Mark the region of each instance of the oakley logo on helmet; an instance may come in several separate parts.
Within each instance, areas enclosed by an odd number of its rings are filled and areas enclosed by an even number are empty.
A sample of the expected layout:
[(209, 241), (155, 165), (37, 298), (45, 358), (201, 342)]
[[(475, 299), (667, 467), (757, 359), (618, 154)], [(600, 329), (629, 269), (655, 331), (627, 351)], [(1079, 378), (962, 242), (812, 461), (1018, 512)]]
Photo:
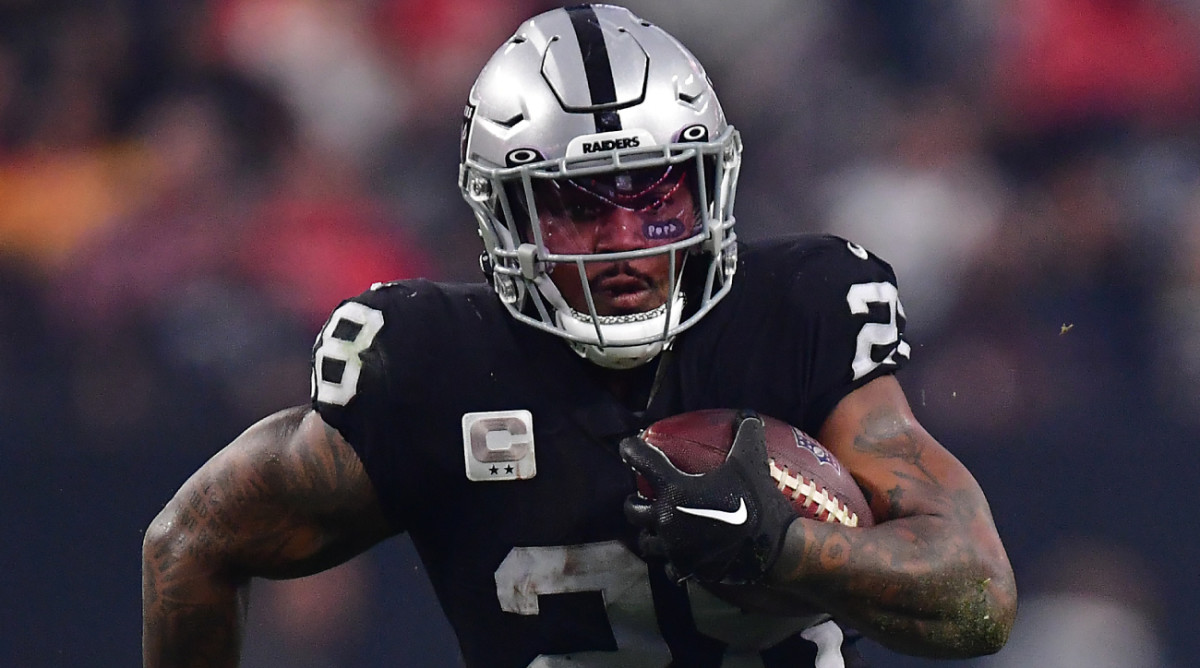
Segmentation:
[(680, 134), (680, 139), (683, 141), (708, 141), (708, 129), (703, 125), (692, 125), (683, 130)]
[(655, 142), (648, 132), (641, 130), (622, 130), (624, 131), (609, 132), (580, 136), (575, 138), (569, 142), (566, 152), (566, 157), (579, 157), (608, 151), (649, 146), (654, 146)]
[(505, 159), (507, 166), (511, 167), (536, 162), (542, 160), (541, 154), (534, 149), (526, 148), (518, 148), (511, 151), (506, 155)]

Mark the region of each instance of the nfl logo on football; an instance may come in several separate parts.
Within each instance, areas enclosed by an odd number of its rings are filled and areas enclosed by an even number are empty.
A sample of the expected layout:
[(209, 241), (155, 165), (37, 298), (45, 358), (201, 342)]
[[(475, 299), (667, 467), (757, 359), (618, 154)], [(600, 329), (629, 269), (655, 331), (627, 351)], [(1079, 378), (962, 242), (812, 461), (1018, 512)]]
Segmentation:
[(831, 465), (841, 476), (841, 463), (831, 457), (826, 449), (806, 434), (799, 430), (793, 427), (793, 433), (795, 437), (797, 446), (807, 450), (816, 458), (820, 465)]

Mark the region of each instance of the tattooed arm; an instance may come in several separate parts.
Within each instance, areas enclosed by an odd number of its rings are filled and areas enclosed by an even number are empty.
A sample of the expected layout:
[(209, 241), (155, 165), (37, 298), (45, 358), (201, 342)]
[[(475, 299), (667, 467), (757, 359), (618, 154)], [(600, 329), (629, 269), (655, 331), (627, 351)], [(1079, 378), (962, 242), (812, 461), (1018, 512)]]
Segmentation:
[(825, 423), (817, 437), (848, 467), (867, 495), (878, 524), (870, 529), (855, 529), (804, 519), (795, 521), (789, 529), (782, 555), (771, 576), (777, 583), (814, 602), (882, 644), (904, 653), (947, 658), (974, 656), (998, 651), (1007, 639), (1016, 612), (1016, 590), (1012, 570), (980, 487), (965, 467), (917, 423), (897, 379), (886, 375), (845, 396)]
[(393, 533), (382, 515), (370, 483), (356, 454), (337, 432), (307, 408), (299, 407), (280, 412), (252, 426), (192, 475), (147, 529), (143, 547), (143, 652), (145, 668), (235, 666), (238, 662), (247, 583), (252, 576), (272, 578), (297, 577), (321, 571), (343, 562)]

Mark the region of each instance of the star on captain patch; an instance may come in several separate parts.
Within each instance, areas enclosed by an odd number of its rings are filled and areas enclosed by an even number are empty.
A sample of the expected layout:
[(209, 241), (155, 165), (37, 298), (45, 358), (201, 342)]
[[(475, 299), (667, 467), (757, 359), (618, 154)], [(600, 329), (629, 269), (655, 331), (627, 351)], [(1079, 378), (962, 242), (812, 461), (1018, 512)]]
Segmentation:
[(531, 413), (526, 410), (507, 410), (501, 411), (475, 412), (464, 414), (462, 419), (465, 471), (469, 481), (505, 481), (530, 479), (536, 475), (536, 465), (532, 419)]

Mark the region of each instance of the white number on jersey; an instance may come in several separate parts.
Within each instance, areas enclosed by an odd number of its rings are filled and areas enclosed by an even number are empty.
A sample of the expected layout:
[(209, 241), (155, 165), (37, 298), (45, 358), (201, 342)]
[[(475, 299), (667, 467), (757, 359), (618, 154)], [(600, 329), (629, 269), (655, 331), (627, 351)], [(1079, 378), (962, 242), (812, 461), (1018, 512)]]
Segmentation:
[(502, 610), (524, 615), (539, 614), (538, 596), (571, 592), (602, 591), (617, 647), (617, 652), (579, 651), (567, 657), (539, 656), (529, 668), (557, 666), (666, 666), (672, 659), (667, 645), (655, 632), (646, 633), (647, 629), (657, 630), (647, 566), (617, 540), (579, 545), (561, 546), (517, 547), (510, 551), (495, 573), (499, 599)]
[[(658, 668), (669, 664), (672, 656), (660, 633), (647, 565), (617, 540), (576, 545), (513, 547), (495, 572), (498, 600), (503, 611), (523, 615), (537, 615), (540, 611), (538, 596), (577, 592), (593, 591), (602, 593), (617, 650), (613, 651), (578, 651), (562, 656), (540, 655), (529, 668), (602, 668), (610, 666)], [(689, 582), (689, 597), (697, 629), (728, 644), (721, 668), (762, 668), (763, 664), (758, 652), (799, 631), (818, 646), (818, 668), (844, 668), (840, 651), (843, 636), (833, 623), (834, 632), (820, 630), (825, 624), (806, 628), (813, 618), (793, 618), (745, 613)]]
[[(857, 336), (855, 357), (852, 363), (853, 377), (856, 381), (883, 364), (897, 364), (894, 356), (909, 357), (910, 347), (906, 341), (900, 340), (900, 334), (897, 318), (906, 316), (899, 300), (896, 286), (888, 282), (872, 282), (851, 285), (846, 298), (852, 314), (863, 315), (868, 313), (871, 304), (882, 304), (888, 307), (888, 322), (869, 322), (863, 325)], [(871, 356), (875, 346), (894, 346), (893, 350), (884, 358), (878, 362)]]
[(384, 323), (383, 312), (357, 302), (346, 302), (335, 310), (319, 336), (313, 362), (312, 391), (318, 401), (329, 404), (346, 405), (356, 393), (362, 366), (361, 353), (370, 347)]

